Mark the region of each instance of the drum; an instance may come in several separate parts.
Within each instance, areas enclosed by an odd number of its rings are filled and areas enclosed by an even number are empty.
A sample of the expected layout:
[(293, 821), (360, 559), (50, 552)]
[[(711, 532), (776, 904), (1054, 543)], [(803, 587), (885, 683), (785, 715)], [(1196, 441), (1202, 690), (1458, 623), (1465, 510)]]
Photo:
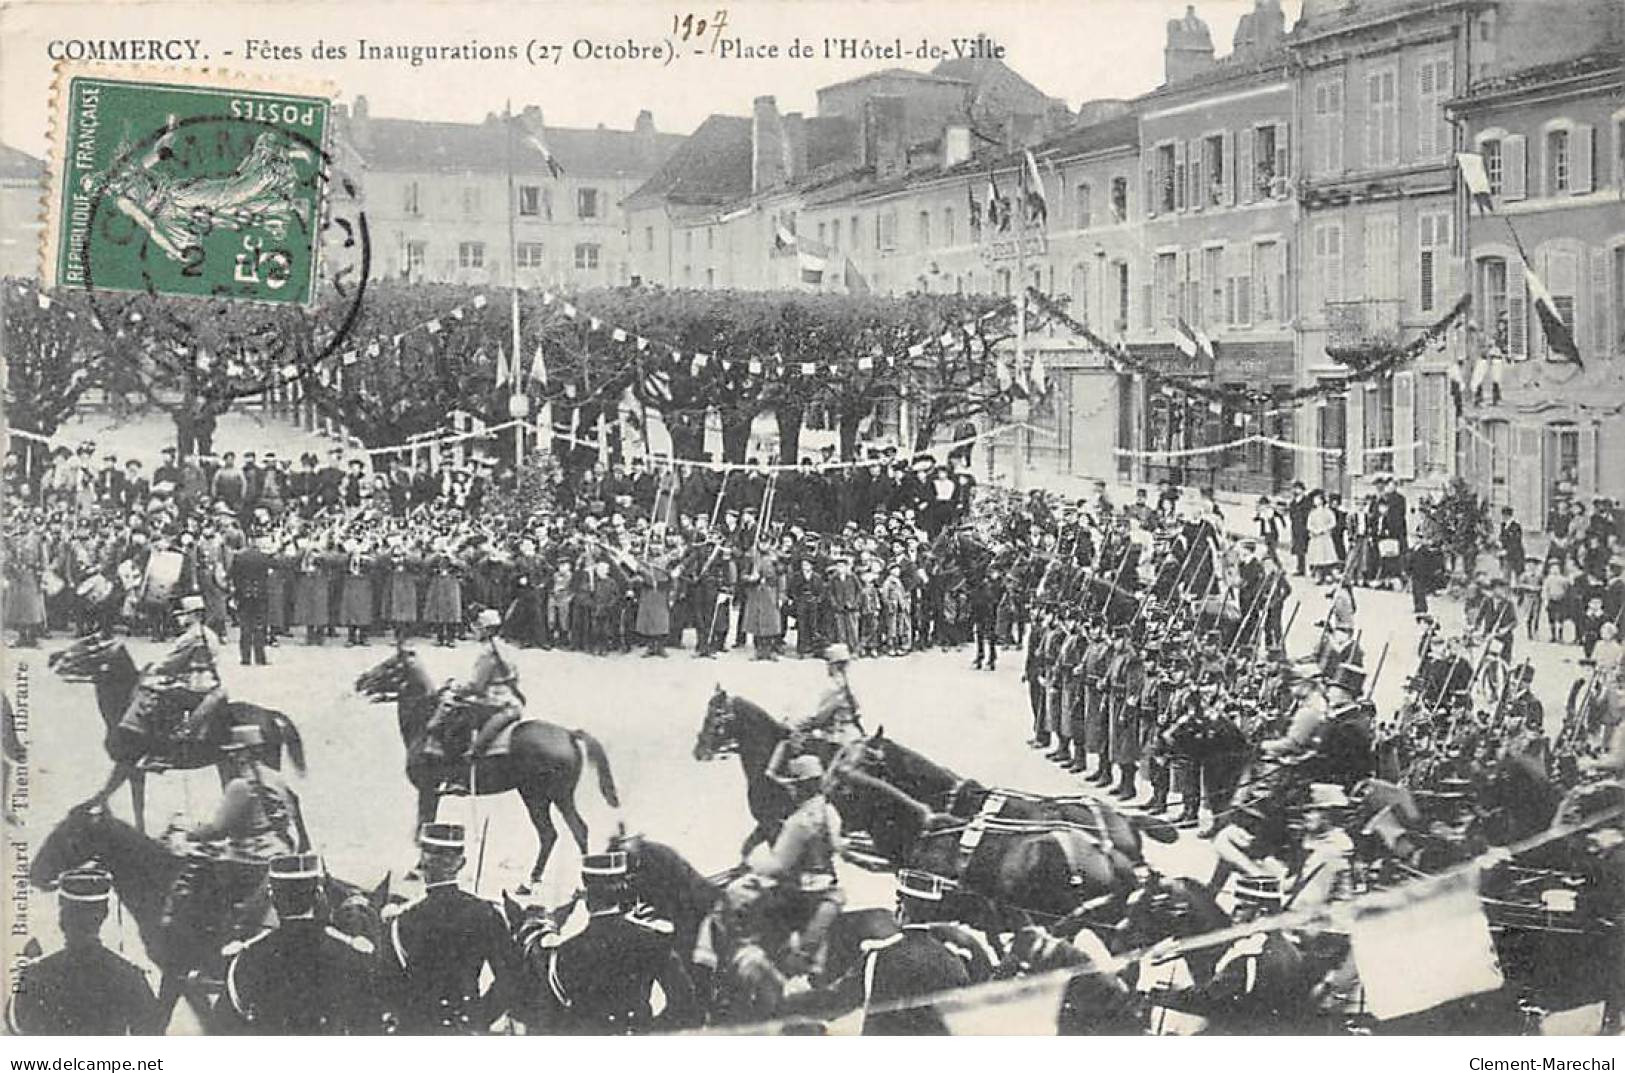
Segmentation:
[(77, 595), (92, 604), (100, 604), (113, 594), (113, 584), (109, 579), (100, 573), (95, 573), (84, 579), (76, 588)]
[(183, 570), (184, 558), (180, 551), (160, 550), (150, 553), (143, 587), (140, 591), (141, 602), (148, 604), (167, 604), (171, 597), (176, 594)]
[(66, 586), (65, 580), (56, 570), (47, 568), (42, 575), (41, 583), (44, 594), (48, 597), (56, 597), (63, 592)]

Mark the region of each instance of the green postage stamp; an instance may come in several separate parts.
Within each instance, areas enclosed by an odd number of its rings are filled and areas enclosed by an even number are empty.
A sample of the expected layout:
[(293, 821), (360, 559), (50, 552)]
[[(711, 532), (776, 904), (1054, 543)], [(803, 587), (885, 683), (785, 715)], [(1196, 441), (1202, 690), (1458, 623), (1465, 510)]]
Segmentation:
[(319, 269), (325, 191), (329, 173), (330, 98), (318, 92), (282, 92), (221, 73), (68, 68), (59, 72), (51, 147), (53, 156), (43, 244), (43, 277), (53, 286), (177, 296), (304, 304), (314, 301)]

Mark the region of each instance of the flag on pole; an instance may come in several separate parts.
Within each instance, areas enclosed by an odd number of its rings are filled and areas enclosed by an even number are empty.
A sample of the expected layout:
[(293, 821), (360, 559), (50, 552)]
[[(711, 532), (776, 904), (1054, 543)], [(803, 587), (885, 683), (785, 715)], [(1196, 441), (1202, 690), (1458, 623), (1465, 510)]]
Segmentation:
[(1047, 376), (1045, 367), (1040, 353), (1035, 351), (1032, 356), (1028, 379), (1035, 394), (1042, 394), (1047, 388)]
[(975, 197), (973, 184), (967, 182), (968, 213), (969, 226), (973, 235), (979, 234), (982, 224), (982, 207)]
[(849, 294), (867, 294), (871, 290), (866, 279), (849, 258), (847, 257), (844, 268), (844, 283)]
[(986, 216), (988, 225), (999, 231), (1008, 231), (1011, 221), (1002, 196), (997, 185), (995, 176), (990, 169), (988, 177), (988, 203)]
[(1525, 264), (1525, 272), (1532, 302), (1543, 331), (1551, 349), (1583, 369), (1584, 365), (1571, 331), (1560, 315), (1553, 298), (1537, 275)]
[(797, 249), (797, 255), (802, 283), (817, 285), (822, 282), (824, 272), (827, 266), (826, 259), (804, 250)]
[(508, 362), (502, 346), (499, 344), (496, 360), (495, 385), (500, 388), (508, 382), (509, 377)]
[(1491, 186), (1483, 156), (1476, 153), (1457, 153), (1456, 158), (1463, 181), (1475, 205), (1486, 214), (1494, 212)]
[(524, 144), (542, 156), (545, 164), (551, 176), (556, 179), (563, 177), (564, 169), (543, 139), (540, 133), (526, 128), (523, 140)]
[(774, 252), (782, 254), (787, 254), (796, 249), (797, 243), (796, 235), (781, 223), (775, 225)]
[(538, 343), (534, 356), (530, 374), (531, 378), (541, 385), (546, 386), (548, 382), (546, 366), (545, 365), (542, 345)]
[(1025, 169), (1023, 173), (1023, 191), (1028, 224), (1043, 227), (1047, 222), (1047, 203), (1044, 193), (1044, 184), (1035, 158), (1030, 149), (1024, 152), (1025, 160)]
[(1174, 340), (1176, 348), (1188, 358), (1202, 357), (1208, 359), (1213, 358), (1212, 341), (1201, 331), (1192, 327), (1183, 317), (1176, 316)]

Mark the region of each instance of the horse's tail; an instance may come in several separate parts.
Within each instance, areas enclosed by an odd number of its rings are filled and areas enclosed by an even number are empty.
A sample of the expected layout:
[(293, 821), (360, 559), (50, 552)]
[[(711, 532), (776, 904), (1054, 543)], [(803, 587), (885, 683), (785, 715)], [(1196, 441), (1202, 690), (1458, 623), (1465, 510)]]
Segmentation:
[(595, 770), (602, 795), (610, 806), (617, 809), (621, 808), (621, 804), (605, 750), (600, 742), (593, 736), (584, 730), (577, 729), (570, 731), (571, 739), (583, 753), (586, 763)]
[(295, 725), (287, 715), (279, 711), (271, 710), (270, 720), (279, 733), (291, 764), (298, 775), (305, 776), (307, 769), (306, 760), (301, 736)]

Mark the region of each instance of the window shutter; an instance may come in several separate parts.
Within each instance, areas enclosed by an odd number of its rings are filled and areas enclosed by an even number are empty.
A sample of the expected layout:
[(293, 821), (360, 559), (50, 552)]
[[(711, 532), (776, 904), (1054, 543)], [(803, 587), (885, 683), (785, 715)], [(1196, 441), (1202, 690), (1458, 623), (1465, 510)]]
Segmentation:
[(1507, 261), (1508, 350), (1510, 358), (1521, 359), (1528, 356), (1527, 297), (1527, 284), (1522, 264)]
[(1327, 249), (1327, 264), (1325, 288), (1325, 300), (1334, 302), (1343, 300), (1344, 278), (1342, 240), (1343, 235), (1341, 225), (1336, 225), (1326, 230)]
[(1578, 195), (1591, 192), (1593, 187), (1593, 160), (1594, 128), (1588, 124), (1578, 124), (1571, 133), (1570, 164), (1571, 178), (1570, 193)]
[(1205, 170), (1203, 165), (1202, 142), (1199, 138), (1189, 141), (1187, 148), (1187, 173), (1188, 187), (1187, 204), (1192, 211), (1201, 211), (1205, 201), (1203, 187)]
[(1436, 289), (1437, 283), (1435, 276), (1436, 251), (1430, 248), (1422, 248), (1419, 254), (1419, 310), (1424, 311), (1433, 311), (1438, 300)]
[(1543, 474), (1542, 454), (1544, 430), (1541, 426), (1521, 424), (1511, 428), (1513, 450), (1508, 460), (1510, 503), (1519, 522), (1532, 528), (1542, 525), (1544, 514), (1541, 508), (1541, 489)]
[(1592, 328), (1592, 343), (1597, 357), (1609, 355), (1611, 338), (1609, 330), (1608, 250), (1592, 250), (1590, 266), (1591, 303), (1588, 312)]
[(1157, 207), (1159, 203), (1156, 182), (1156, 173), (1154, 153), (1149, 151), (1143, 154), (1143, 169), (1145, 177), (1144, 190), (1144, 209), (1146, 217), (1155, 217), (1157, 213)]
[(1595, 426), (1581, 424), (1577, 430), (1578, 449), (1577, 494), (1581, 499), (1590, 500), (1598, 495), (1597, 478), (1597, 456), (1598, 434)]
[(1253, 127), (1237, 132), (1237, 161), (1238, 203), (1249, 203), (1255, 200), (1257, 177), (1254, 165), (1255, 133)]
[(1174, 170), (1172, 178), (1174, 190), (1174, 206), (1176, 210), (1183, 211), (1187, 206), (1188, 175), (1185, 170), (1186, 164), (1186, 144), (1181, 141), (1174, 144)]
[(1521, 200), (1527, 196), (1526, 138), (1522, 135), (1509, 135), (1502, 141), (1503, 175), (1502, 185), (1502, 200)]
[(1393, 375), (1393, 453), (1392, 462), (1394, 475), (1400, 479), (1413, 479), (1416, 475), (1416, 453), (1414, 444), (1417, 439), (1416, 430), (1416, 374), (1410, 370)]
[(1281, 188), (1284, 192), (1289, 184), (1291, 158), (1290, 153), (1290, 124), (1284, 123), (1275, 124), (1275, 143), (1276, 149), (1275, 174)]
[(1434, 133), (1436, 126), (1436, 68), (1433, 60), (1425, 60), (1418, 66), (1417, 123), (1417, 160), (1424, 162), (1429, 160), (1438, 149), (1434, 144)]
[(1283, 241), (1280, 248), (1279, 275), (1277, 286), (1279, 309), (1279, 320), (1284, 324), (1290, 324), (1294, 318), (1295, 300), (1295, 282), (1300, 278), (1294, 267), (1292, 260), (1293, 247), (1290, 241)]
[(1205, 250), (1197, 249), (1190, 252), (1191, 294), (1190, 312), (1187, 318), (1194, 327), (1204, 326), (1204, 305), (1207, 282), (1204, 276), (1206, 257)]
[(1345, 387), (1345, 438), (1346, 468), (1350, 476), (1359, 476), (1364, 473), (1365, 407), (1365, 394), (1364, 385), (1357, 383), (1347, 383)]
[(1236, 201), (1237, 180), (1236, 173), (1236, 133), (1227, 131), (1222, 137), (1224, 156), (1224, 195), (1221, 201), (1227, 205), (1234, 205)]

